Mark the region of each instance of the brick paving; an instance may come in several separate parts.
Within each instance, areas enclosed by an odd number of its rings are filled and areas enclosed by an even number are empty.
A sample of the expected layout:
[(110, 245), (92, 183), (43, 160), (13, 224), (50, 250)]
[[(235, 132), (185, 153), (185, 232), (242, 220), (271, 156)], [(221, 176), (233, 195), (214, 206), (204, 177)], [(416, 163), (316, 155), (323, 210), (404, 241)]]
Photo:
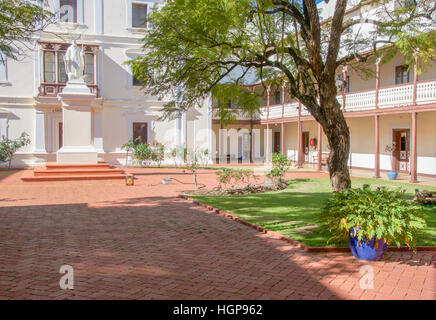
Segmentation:
[[(121, 181), (95, 181), (24, 183), (19, 180), (24, 170), (8, 175), (3, 170), (0, 175), (0, 299), (404, 299), (436, 299), (436, 252), (421, 252), (415, 255), (407, 252), (387, 252), (382, 262), (365, 262), (357, 260), (347, 253), (309, 253), (238, 223), (227, 219), (177, 197), (179, 191), (192, 189), (192, 177), (176, 169), (134, 169), (137, 179), (133, 187), (124, 186)], [(59, 283), (61, 276), (59, 270), (62, 265), (71, 265), (74, 269), (74, 290), (60, 290)], [(374, 289), (361, 290), (359, 283), (361, 279), (360, 266), (372, 266), (374, 274)], [(209, 188), (216, 185), (214, 172), (205, 170), (200, 172), (198, 180)], [(159, 184), (162, 177), (172, 177), (179, 180), (170, 185)], [(305, 173), (298, 172), (290, 175), (312, 177), (326, 175), (317, 172)]]

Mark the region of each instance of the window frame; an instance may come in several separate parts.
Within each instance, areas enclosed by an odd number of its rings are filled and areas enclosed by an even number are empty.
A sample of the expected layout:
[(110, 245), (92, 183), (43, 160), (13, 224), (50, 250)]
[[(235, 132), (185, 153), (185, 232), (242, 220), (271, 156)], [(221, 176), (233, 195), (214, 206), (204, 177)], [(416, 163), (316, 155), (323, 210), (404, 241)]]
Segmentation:
[[(57, 65), (57, 55), (55, 51), (53, 50), (43, 50), (42, 54), (43, 58), (42, 69), (42, 82), (45, 83), (53, 84), (54, 83), (58, 83), (58, 79), (57, 74), (58, 74)], [(52, 82), (46, 80), (46, 54), (48, 53), (52, 53), (53, 55), (53, 65), (54, 81)]]
[[(141, 143), (149, 144), (149, 122), (145, 121), (139, 122), (141, 121), (133, 121), (132, 124), (132, 138), (135, 145)], [(136, 142), (135, 139), (135, 125), (145, 125), (146, 140), (145, 142), (141, 140), (140, 142)]]
[(153, 11), (156, 6), (158, 7), (158, 4), (152, 1), (148, 0), (126, 0), (126, 29), (131, 31), (136, 30), (146, 30), (149, 28), (149, 24), (148, 20), (144, 27), (133, 27), (133, 4), (135, 4), (146, 5), (147, 9), (146, 14), (146, 20), (148, 17)]
[(60, 0), (55, 0), (54, 3), (54, 11), (56, 15), (57, 23), (59, 23), (67, 25), (83, 25), (84, 23), (84, 0), (76, 0), (76, 21), (74, 22), (65, 22), (60, 20), (60, 9), (61, 5)]
[[(61, 53), (65, 54), (69, 46), (62, 44), (55, 44), (45, 43), (46, 48), (42, 47), (41, 46), (42, 65), (41, 76), (42, 80), (41, 84), (51, 84), (66, 85), (66, 82), (60, 82), (60, 77), (59, 54)], [(52, 52), (54, 55), (54, 68), (55, 78), (54, 76), (55, 82), (50, 82), (46, 81), (45, 74), (46, 67), (45, 60), (45, 52)], [(89, 46), (85, 45), (85, 57), (88, 53), (93, 56), (93, 82), (86, 82), (87, 85), (96, 85), (96, 74), (97, 70), (96, 68), (97, 60), (97, 56), (98, 52), (94, 46)], [(91, 50), (87, 50), (88, 48), (92, 48)]]
[[(132, 28), (145, 29), (147, 29), (147, 22), (148, 12), (149, 6), (145, 3), (132, 2), (132, 8), (131, 6), (132, 14)], [(134, 16), (134, 8), (137, 7), (141, 7), (145, 8), (145, 21), (139, 25), (134, 25), (135, 21)]]
[[(394, 73), (395, 80), (394, 78), (395, 85), (401, 85), (410, 83), (410, 70), (407, 69), (409, 68), (408, 66), (403, 64), (404, 65), (401, 65), (395, 66), (395, 75)], [(401, 82), (398, 82), (398, 73), (400, 69), (402, 69), (401, 80)], [(407, 72), (407, 81), (404, 82), (404, 72)]]
[[(76, 0), (59, 0), (59, 8), (60, 10), (62, 6), (61, 3), (63, 1), (75, 1), (75, 10), (74, 21), (60, 21), (63, 23), (78, 23), (78, 2), (80, 1)], [(61, 19), (61, 13), (59, 9), (59, 19)]]

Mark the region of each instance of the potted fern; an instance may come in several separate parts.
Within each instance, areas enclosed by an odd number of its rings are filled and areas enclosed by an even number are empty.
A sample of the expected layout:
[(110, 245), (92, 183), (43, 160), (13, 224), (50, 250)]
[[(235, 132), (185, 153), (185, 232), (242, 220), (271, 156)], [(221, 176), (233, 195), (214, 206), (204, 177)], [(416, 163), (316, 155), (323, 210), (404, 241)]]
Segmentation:
[(366, 185), (361, 188), (353, 188), (334, 193), (332, 199), (327, 199), (319, 220), (323, 228), (327, 228), (332, 235), (329, 241), (342, 241), (348, 238), (351, 253), (358, 259), (369, 260), (381, 260), (388, 245), (393, 244), (399, 246), (404, 244), (416, 252), (416, 234), (426, 227), (426, 223), (420, 212), (421, 207), (404, 198), (405, 189), (390, 190), (385, 187), (380, 187), (373, 189)]
[(396, 180), (397, 176), (398, 176), (398, 172), (393, 169), (392, 155), (395, 150), (395, 143), (391, 144), (393, 145), (386, 145), (385, 150), (385, 152), (389, 153), (390, 157), (391, 170), (389, 171), (387, 171), (387, 176), (389, 180)]

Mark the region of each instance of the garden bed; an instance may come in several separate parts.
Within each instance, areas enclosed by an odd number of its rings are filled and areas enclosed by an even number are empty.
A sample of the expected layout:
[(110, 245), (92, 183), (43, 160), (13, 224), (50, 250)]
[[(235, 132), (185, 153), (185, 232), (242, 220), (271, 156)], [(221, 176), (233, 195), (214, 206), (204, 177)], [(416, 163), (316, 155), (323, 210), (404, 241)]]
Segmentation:
[[(341, 243), (327, 243), (330, 235), (318, 227), (318, 216), (325, 199), (331, 197), (331, 189), (328, 177), (317, 179), (292, 179), (290, 186), (284, 190), (244, 195), (220, 195), (192, 194), (188, 196), (207, 205), (229, 213), (243, 220), (313, 247), (344, 247), (349, 245), (345, 242)], [(427, 228), (424, 233), (419, 235), (417, 245), (422, 246), (436, 246), (436, 206), (424, 205), (422, 211), (427, 221)], [(385, 181), (376, 179), (352, 179), (353, 187), (369, 184), (374, 187), (379, 186), (386, 186), (390, 188), (405, 188), (407, 198), (413, 199), (415, 186), (405, 183)], [(427, 189), (436, 191), (436, 188), (426, 187)]]

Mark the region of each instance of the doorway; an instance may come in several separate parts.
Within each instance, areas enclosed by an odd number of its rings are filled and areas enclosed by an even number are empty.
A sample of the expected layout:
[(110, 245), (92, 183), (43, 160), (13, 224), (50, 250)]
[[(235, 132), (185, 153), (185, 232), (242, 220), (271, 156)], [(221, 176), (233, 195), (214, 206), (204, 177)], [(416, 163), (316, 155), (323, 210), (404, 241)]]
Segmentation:
[(280, 153), (281, 151), (281, 136), (280, 132), (274, 132), (274, 143), (273, 152), (276, 153)]
[(63, 146), (63, 122), (58, 122), (58, 149), (61, 149)]
[(303, 132), (302, 133), (302, 142), (304, 158), (304, 162), (309, 162), (309, 132), (307, 131)]
[(392, 144), (396, 146), (392, 154), (392, 162), (393, 170), (400, 172), (406, 173), (410, 172), (409, 162), (410, 134), (410, 129), (393, 129), (393, 139)]

